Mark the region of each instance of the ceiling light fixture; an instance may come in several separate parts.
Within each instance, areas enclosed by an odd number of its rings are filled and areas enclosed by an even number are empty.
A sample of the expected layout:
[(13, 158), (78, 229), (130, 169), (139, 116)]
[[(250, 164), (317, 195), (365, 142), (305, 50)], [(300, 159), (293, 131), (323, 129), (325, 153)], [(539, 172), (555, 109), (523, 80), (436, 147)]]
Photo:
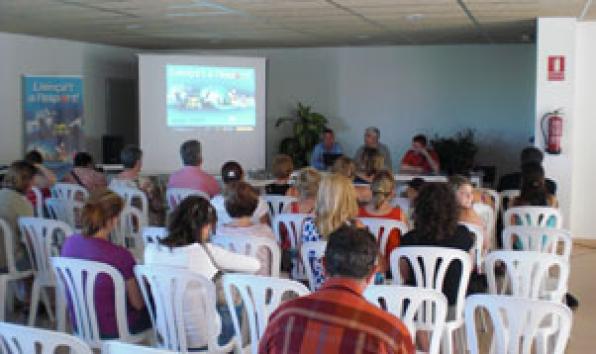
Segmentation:
[(413, 13), (415, 14), (410, 14), (406, 16), (405, 15), (406, 20), (414, 22), (419, 21), (425, 18), (426, 17), (424, 14), (418, 13)]

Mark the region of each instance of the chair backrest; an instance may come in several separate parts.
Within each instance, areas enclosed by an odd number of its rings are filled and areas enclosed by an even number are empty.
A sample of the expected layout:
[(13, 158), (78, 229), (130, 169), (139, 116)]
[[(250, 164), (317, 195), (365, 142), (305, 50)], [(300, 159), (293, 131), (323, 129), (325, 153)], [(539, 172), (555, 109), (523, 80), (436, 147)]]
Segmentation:
[[(482, 194), (491, 198), (493, 202), (494, 207), (493, 212), (497, 213), (500, 209), (501, 202), (501, 198), (500, 193), (493, 189), (487, 188), (475, 188), (476, 190)], [(485, 204), (487, 203), (483, 203), (481, 204)], [(489, 207), (491, 206), (487, 204)]]
[(68, 349), (67, 353), (76, 354), (93, 354), (91, 348), (83, 341), (73, 336), (64, 333), (27, 326), (20, 325), (3, 322), (0, 322), (0, 353), (21, 354), (53, 354), (62, 352), (57, 348)]
[(15, 242), (14, 237), (14, 233), (11, 227), (6, 220), (0, 218), (0, 230), (4, 246), (6, 265), (8, 273), (13, 273), (17, 272), (14, 257), (15, 254), (14, 247)]
[(124, 279), (117, 269), (107, 264), (93, 261), (62, 257), (51, 257), (51, 261), (58, 284), (70, 300), (75, 322), (75, 335), (83, 340), (93, 348), (101, 348), (101, 341), (94, 297), (97, 277), (101, 275), (107, 275), (112, 281), (114, 292), (114, 299), (118, 337), (124, 341), (130, 334), (128, 326), (125, 287)]
[(102, 354), (132, 354), (130, 353), (139, 354), (179, 354), (179, 352), (172, 351), (164, 349), (152, 348), (150, 347), (116, 341), (106, 341), (103, 346), (102, 350)]
[(508, 226), (503, 231), (503, 248), (507, 250), (514, 250), (514, 245), (524, 251), (533, 251), (549, 253), (560, 256), (568, 260), (570, 259), (572, 247), (572, 240), (570, 232), (566, 230), (541, 227), (521, 226)]
[(484, 222), (487, 228), (488, 235), (486, 235), (490, 240), (489, 244), (491, 249), (495, 249), (497, 247), (495, 234), (496, 235), (496, 214), (495, 210), (499, 209), (494, 209), (489, 205), (482, 203), (473, 203), (473, 209)]
[(278, 244), (282, 245), (283, 237), (287, 237), (290, 241), (291, 253), (293, 256), (291, 260), (292, 265), (291, 274), (293, 279), (305, 279), (306, 275), (305, 274), (304, 266), (301, 261), (300, 257), (296, 257), (301, 243), (301, 239), (304, 220), (309, 216), (309, 214), (289, 213), (281, 213), (272, 218), (272, 225)]
[(209, 201), (210, 197), (208, 193), (198, 190), (186, 188), (167, 188), (166, 194), (166, 198), (170, 211), (174, 210), (180, 202), (189, 196), (194, 195), (204, 198)]
[(394, 280), (398, 284), (403, 284), (404, 282), (402, 278), (399, 265), (402, 258), (407, 260), (413, 272), (417, 287), (421, 287), (441, 291), (449, 265), (460, 263), (462, 272), (457, 293), (455, 319), (461, 318), (463, 314), (464, 299), (471, 271), (471, 260), (469, 254), (463, 251), (457, 249), (440, 247), (409, 247), (400, 247), (393, 250), (390, 256), (390, 267)]
[(378, 242), (380, 249), (381, 255), (384, 255), (389, 236), (392, 231), (396, 229), (398, 230), (401, 236), (405, 235), (408, 231), (407, 225), (403, 222), (392, 219), (385, 218), (365, 217), (358, 218), (364, 225), (368, 227), (369, 231), (374, 235)]
[(281, 214), (285, 206), (297, 200), (297, 198), (289, 196), (273, 195), (263, 195), (262, 198), (267, 202), (269, 209), (269, 216), (272, 221), (276, 215)]
[(85, 188), (81, 186), (76, 184), (64, 183), (56, 183), (51, 189), (51, 194), (53, 198), (72, 200), (83, 202), (87, 200), (89, 193)]
[(36, 217), (20, 217), (18, 221), (21, 237), (25, 242), (33, 270), (38, 278), (50, 283), (54, 283), (54, 273), (50, 264), (50, 257), (59, 255), (61, 246), (66, 238), (70, 236), (74, 233), (71, 227), (67, 224), (61, 221)]
[(546, 227), (555, 228), (559, 229), (563, 227), (563, 218), (559, 209), (550, 207), (528, 206), (522, 206), (518, 207), (512, 207), (507, 210), (504, 215), (503, 222), (504, 227), (519, 225), (523, 226)]
[(276, 241), (265, 237), (251, 236), (243, 236), (237, 235), (233, 236), (223, 235), (215, 235), (212, 240), (212, 243), (216, 244), (228, 250), (238, 253), (252, 256), (260, 259), (258, 252), (264, 249), (267, 250), (270, 255), (270, 264), (266, 266), (270, 269), (272, 277), (279, 277), (279, 275), (281, 264), (281, 251), (279, 246)]
[(159, 246), (159, 240), (168, 237), (168, 231), (166, 227), (145, 226), (142, 231), (142, 237), (145, 248), (149, 246)]
[[(486, 256), (485, 263), (490, 294), (509, 295), (528, 298), (556, 301), (561, 302), (567, 290), (567, 283), (569, 275), (569, 263), (561, 257), (539, 252), (527, 251), (493, 251)], [(497, 267), (500, 263), (505, 265), (506, 275), (503, 286), (498, 287), (497, 276)], [(554, 278), (555, 282), (547, 281)]]
[(242, 335), (239, 318), (234, 306), (234, 291), (238, 291), (244, 305), (244, 309), (248, 316), (248, 324), (250, 335), (250, 346), (252, 354), (258, 354), (258, 344), (266, 329), (270, 315), (280, 305), (283, 300), (285, 295), (289, 293), (299, 296), (309, 295), (310, 291), (305, 286), (298, 282), (287, 279), (241, 274), (226, 274), (223, 278), (223, 283), (226, 299), (233, 321), (238, 347), (242, 347), (241, 339)]
[(136, 265), (134, 271), (146, 305), (149, 311), (154, 330), (158, 341), (165, 349), (184, 352), (188, 351), (185, 317), (185, 300), (186, 293), (189, 289), (193, 291), (193, 296), (197, 296), (203, 301), (199, 302), (202, 307), (200, 313), (204, 314), (204, 322), (209, 333), (207, 335), (209, 352), (218, 347), (217, 338), (220, 333), (220, 328), (213, 324), (217, 323), (216, 300), (216, 292), (214, 282), (195, 272), (185, 269), (166, 266), (150, 265)]
[(142, 230), (147, 226), (148, 222), (146, 216), (137, 208), (129, 206), (125, 206), (119, 217), (118, 223), (113, 233), (112, 241), (116, 244), (125, 247), (133, 254), (136, 259), (142, 259), (144, 251), (144, 243), (141, 236)]
[(392, 205), (401, 209), (405, 215), (408, 215), (411, 204), (409, 199), (405, 197), (395, 197), (391, 202)]
[(420, 331), (424, 331), (429, 332), (430, 340), (428, 354), (438, 354), (440, 349), (441, 339), (447, 316), (448, 303), (446, 297), (441, 292), (436, 290), (394, 285), (370, 285), (366, 289), (363, 295), (370, 302), (392, 314), (401, 320), (407, 328), (414, 342), (417, 343), (416, 338)]
[(504, 214), (508, 207), (509, 202), (520, 195), (520, 190), (516, 189), (511, 189), (513, 190), (504, 190), (499, 193), (500, 198), (499, 204), (501, 209), (497, 212), (500, 212), (502, 217), (504, 217)]
[(76, 200), (63, 199), (57, 198), (52, 197), (45, 200), (46, 205), (50, 218), (62, 221), (69, 225), (74, 231), (80, 229), (80, 218), (84, 203)]
[(148, 200), (146, 194), (142, 190), (135, 188), (123, 186), (110, 187), (111, 191), (112, 190), (123, 198), (126, 206), (138, 208), (147, 220), (149, 217), (149, 207)]
[[(570, 334), (572, 314), (570, 309), (561, 304), (553, 302), (497, 295), (482, 295), (478, 294), (469, 296), (466, 300), (465, 314), (466, 334), (469, 349), (471, 354), (479, 354), (477, 330), (477, 309), (485, 309), (488, 313), (488, 318), (492, 323), (495, 352), (502, 354), (527, 354), (536, 353), (563, 354)], [(553, 328), (552, 335), (545, 338), (542, 329), (546, 326)], [(536, 346), (541, 348), (543, 350), (536, 350)], [(551, 344), (548, 349), (543, 347)]]
[(301, 257), (305, 268), (310, 290), (315, 292), (320, 284), (317, 284), (316, 278), (322, 276), (323, 269), (321, 261), (325, 251), (327, 243), (327, 241), (316, 241), (312, 242), (304, 242), (301, 247)]
[(470, 232), (474, 234), (475, 239), (474, 244), (474, 250), (475, 258), (474, 260), (476, 269), (478, 273), (482, 273), (483, 257), (484, 256), (483, 251), (484, 236), (482, 228), (477, 225), (471, 223), (465, 222), (461, 222), (458, 224), (464, 225)]
[(39, 217), (43, 217), (44, 215), (44, 198), (42, 192), (38, 187), (32, 186), (31, 189), (32, 192), (35, 196), (35, 201), (34, 210), (35, 216)]

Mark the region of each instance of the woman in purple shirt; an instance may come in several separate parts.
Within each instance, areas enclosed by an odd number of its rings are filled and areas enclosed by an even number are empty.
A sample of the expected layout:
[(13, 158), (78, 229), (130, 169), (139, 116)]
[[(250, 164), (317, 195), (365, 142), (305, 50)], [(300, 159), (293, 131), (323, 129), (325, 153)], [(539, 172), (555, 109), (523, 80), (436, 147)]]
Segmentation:
[[(150, 322), (143, 299), (134, 275), (133, 269), (136, 263), (131, 253), (125, 248), (112, 244), (109, 237), (116, 225), (124, 204), (122, 198), (108, 189), (103, 188), (95, 191), (91, 194), (82, 211), (82, 234), (76, 234), (68, 238), (64, 243), (61, 254), (62, 256), (94, 261), (111, 265), (121, 273), (125, 283), (127, 303), (127, 317), (130, 330), (134, 333), (150, 328)], [(118, 336), (115, 312), (115, 294), (113, 282), (107, 275), (103, 274), (96, 279), (95, 295), (97, 319), (102, 338), (111, 338)], [(70, 308), (71, 318), (74, 312)]]

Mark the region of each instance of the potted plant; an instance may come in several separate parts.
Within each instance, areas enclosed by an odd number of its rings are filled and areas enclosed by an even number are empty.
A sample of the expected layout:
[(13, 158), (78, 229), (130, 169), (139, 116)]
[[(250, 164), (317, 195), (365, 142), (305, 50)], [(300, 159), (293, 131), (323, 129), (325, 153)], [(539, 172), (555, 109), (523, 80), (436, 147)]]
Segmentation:
[(451, 137), (439, 137), (437, 134), (431, 141), (432, 145), (439, 157), (441, 169), (449, 175), (457, 174), (468, 175), (471, 171), (474, 165), (475, 156), (478, 150), (477, 144), (475, 141), (474, 131), (470, 129), (466, 129), (457, 133)]
[(280, 143), (279, 148), (279, 152), (291, 156), (293, 160), (295, 167), (300, 168), (308, 165), (311, 152), (314, 147), (320, 140), (320, 136), (328, 121), (322, 114), (312, 111), (310, 106), (303, 105), (299, 101), (294, 115), (289, 117), (281, 117), (277, 119), (275, 127), (278, 127), (283, 124), (288, 123), (292, 123), (292, 135), (283, 139)]

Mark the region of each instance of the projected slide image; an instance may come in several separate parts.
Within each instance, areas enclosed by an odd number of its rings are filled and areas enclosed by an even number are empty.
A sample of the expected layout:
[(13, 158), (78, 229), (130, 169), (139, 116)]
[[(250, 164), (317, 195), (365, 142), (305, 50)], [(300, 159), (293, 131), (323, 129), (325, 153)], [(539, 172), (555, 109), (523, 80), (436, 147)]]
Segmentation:
[(244, 130), (254, 127), (256, 123), (255, 88), (255, 68), (222, 67), (187, 65), (166, 65), (167, 113), (167, 125), (174, 128), (195, 127), (237, 127)]

